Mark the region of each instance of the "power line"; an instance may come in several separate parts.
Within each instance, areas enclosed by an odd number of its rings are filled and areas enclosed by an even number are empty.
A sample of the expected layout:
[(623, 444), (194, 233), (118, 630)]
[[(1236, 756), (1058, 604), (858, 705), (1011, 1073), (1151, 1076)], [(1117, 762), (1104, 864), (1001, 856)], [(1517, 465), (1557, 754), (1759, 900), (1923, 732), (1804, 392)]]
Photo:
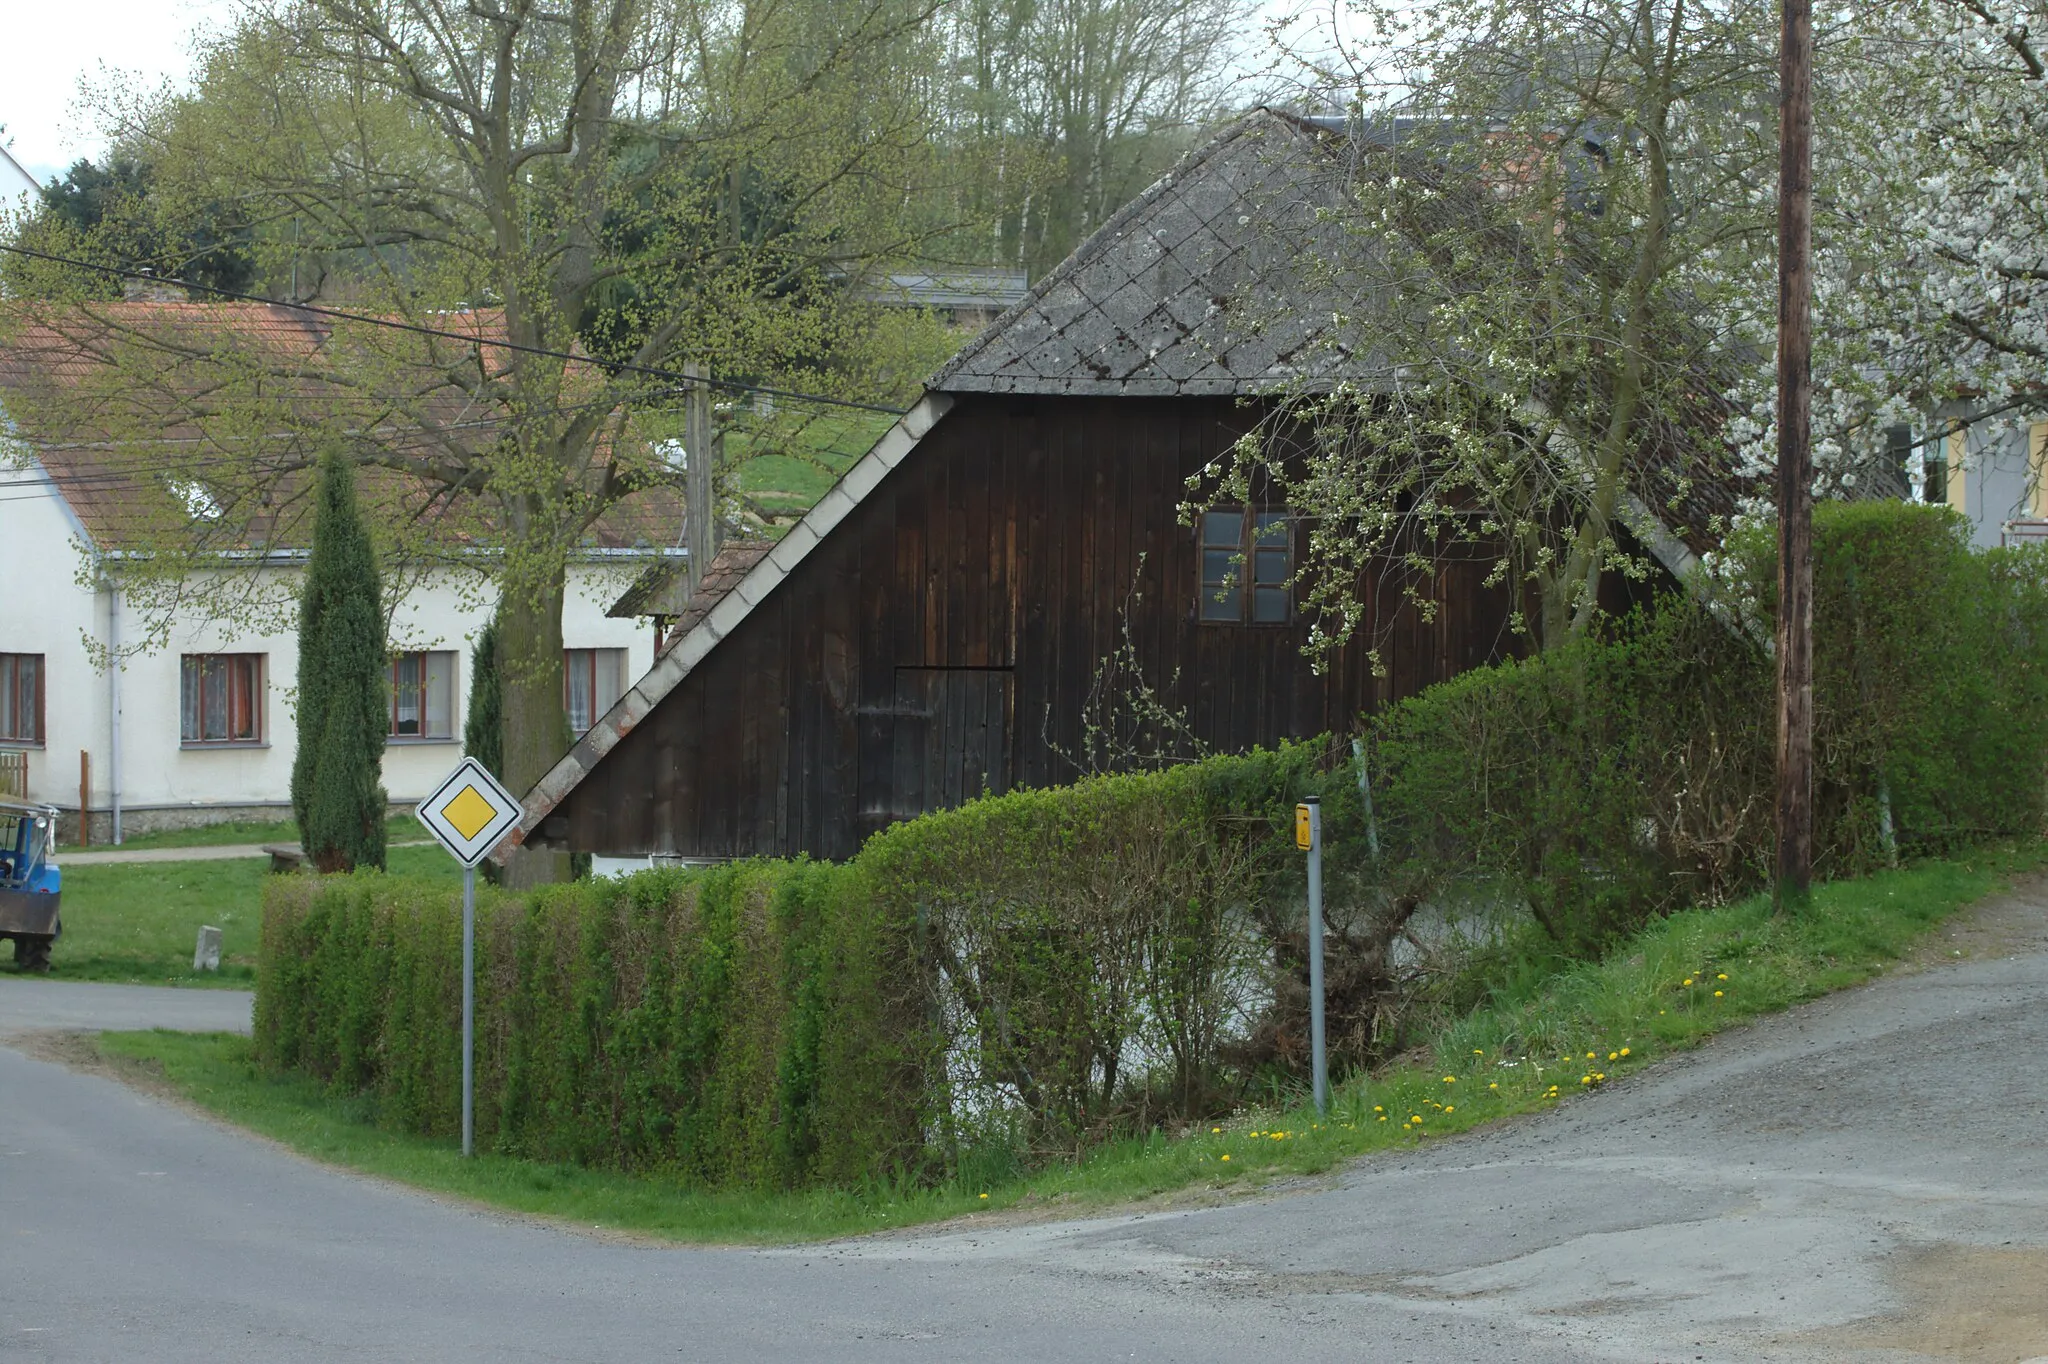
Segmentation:
[(607, 362), (592, 356), (535, 347), (496, 338), (446, 331), (415, 324), (296, 302), (287, 302), (187, 281), (166, 279), (147, 269), (107, 266), (0, 242), (0, 249), (20, 256), (116, 276), (174, 285), (225, 299), (263, 304), (321, 317), (364, 324), (473, 345), (488, 345), (511, 351), (649, 376), (684, 385), (697, 383), (734, 392), (765, 394), (774, 397), (895, 416), (904, 415), (904, 409), (738, 381), (686, 376), (678, 372), (624, 362)]

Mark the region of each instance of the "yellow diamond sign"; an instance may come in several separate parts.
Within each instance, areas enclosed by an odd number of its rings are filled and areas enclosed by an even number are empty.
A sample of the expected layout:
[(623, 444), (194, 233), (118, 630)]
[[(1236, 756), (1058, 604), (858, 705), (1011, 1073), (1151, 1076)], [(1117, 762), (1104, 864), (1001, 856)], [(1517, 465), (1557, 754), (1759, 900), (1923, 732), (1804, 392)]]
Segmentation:
[(492, 852), (516, 824), (522, 811), (519, 801), (473, 758), (465, 758), (416, 809), (418, 819), (446, 849), (466, 866), (474, 866)]
[(498, 807), (477, 791), (474, 785), (464, 785), (460, 791), (442, 806), (441, 815), (466, 839), (474, 839), (492, 820), (498, 812)]

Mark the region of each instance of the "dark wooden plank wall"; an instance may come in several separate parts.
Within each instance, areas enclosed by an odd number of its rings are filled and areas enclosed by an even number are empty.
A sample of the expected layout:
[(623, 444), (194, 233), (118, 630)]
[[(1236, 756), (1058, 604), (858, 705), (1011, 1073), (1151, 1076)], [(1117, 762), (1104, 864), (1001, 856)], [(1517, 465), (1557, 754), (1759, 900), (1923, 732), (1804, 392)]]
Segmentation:
[[(1353, 727), (1357, 714), (1511, 650), (1505, 590), (1485, 587), (1483, 562), (1445, 564), (1430, 585), (1439, 606), (1431, 620), (1407, 602), (1392, 577), (1374, 584), (1377, 616), (1319, 677), (1301, 651), (1307, 628), (1197, 624), (1195, 535), (1176, 516), (1188, 475), (1225, 450), (1248, 415), (1229, 400), (965, 398), (899, 469), (583, 781), (562, 805), (570, 846), (592, 851), (716, 857), (799, 853), (842, 858), (884, 824), (991, 790), (1073, 780), (1088, 688), (1126, 620), (1149, 681), (1184, 711), (1205, 741), (1222, 751)], [(1373, 676), (1365, 636), (1379, 638), (1386, 674)]]

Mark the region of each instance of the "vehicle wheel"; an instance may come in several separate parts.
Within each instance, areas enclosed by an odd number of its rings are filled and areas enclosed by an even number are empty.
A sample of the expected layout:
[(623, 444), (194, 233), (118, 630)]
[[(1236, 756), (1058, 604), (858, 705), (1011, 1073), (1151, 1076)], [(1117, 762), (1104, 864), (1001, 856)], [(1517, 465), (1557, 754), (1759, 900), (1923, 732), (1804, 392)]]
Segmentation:
[(27, 972), (46, 972), (50, 969), (52, 937), (48, 935), (17, 935), (14, 940), (14, 954), (17, 967)]

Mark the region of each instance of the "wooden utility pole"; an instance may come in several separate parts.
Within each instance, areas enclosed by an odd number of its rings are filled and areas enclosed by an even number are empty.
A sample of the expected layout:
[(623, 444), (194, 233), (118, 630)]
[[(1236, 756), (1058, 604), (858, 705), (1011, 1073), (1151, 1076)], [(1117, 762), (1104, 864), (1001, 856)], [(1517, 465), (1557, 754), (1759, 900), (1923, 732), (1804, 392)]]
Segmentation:
[(1811, 458), (1810, 454), (1812, 25), (1810, 0), (1781, 0), (1778, 367), (1777, 372), (1777, 431), (1779, 559), (1779, 604), (1776, 637), (1778, 697), (1775, 891), (1780, 911), (1804, 906), (1810, 893), (1812, 862), (1812, 625), (1813, 607)]
[(694, 598), (702, 584), (704, 572), (715, 551), (713, 444), (709, 385), (700, 381), (706, 376), (701, 365), (694, 361), (683, 364), (687, 385), (685, 439), (687, 465), (685, 475), (687, 572), (690, 597)]

